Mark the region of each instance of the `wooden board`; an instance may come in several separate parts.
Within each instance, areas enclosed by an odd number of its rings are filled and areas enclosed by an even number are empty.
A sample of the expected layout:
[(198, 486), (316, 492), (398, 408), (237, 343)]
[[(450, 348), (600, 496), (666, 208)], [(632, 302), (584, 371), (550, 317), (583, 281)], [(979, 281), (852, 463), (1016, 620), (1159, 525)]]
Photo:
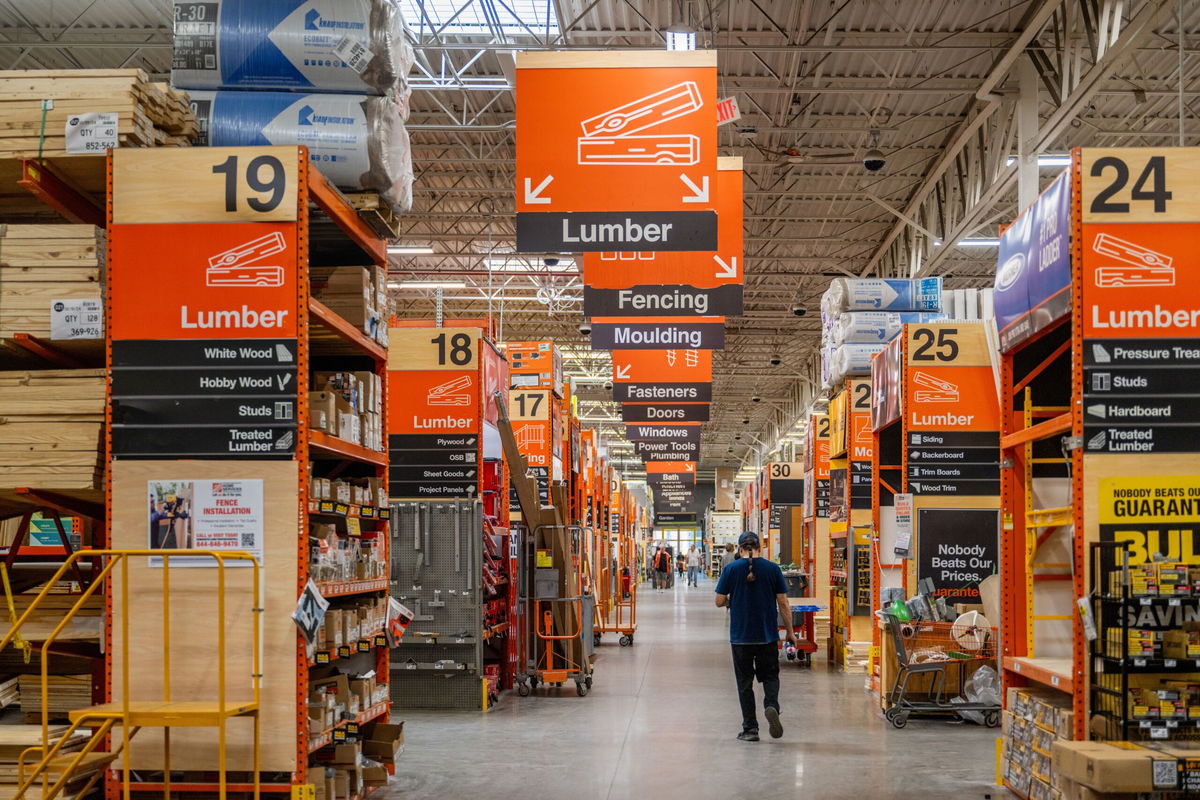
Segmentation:
[[(262, 770), (288, 772), (295, 769), (297, 710), (297, 629), (291, 617), (298, 595), (298, 472), (296, 462), (178, 461), (115, 461), (112, 466), (112, 547), (144, 549), (147, 545), (147, 481), (152, 480), (263, 479), (266, 514), (263, 621)], [(216, 569), (212, 568), (172, 569), (172, 629), (171, 683), (173, 698), (199, 700), (216, 699)], [(156, 700), (162, 698), (162, 572), (140, 559), (130, 563), (130, 608), (135, 610), (128, 639), (132, 700)], [(227, 642), (226, 673), (229, 699), (249, 697), (251, 653), (249, 640), (250, 570), (230, 568), (227, 573), (226, 618)], [(172, 768), (180, 770), (213, 770), (217, 768), (216, 728), (175, 729), (172, 734)], [(235, 719), (229, 724), (229, 770), (251, 769), (251, 720)], [(132, 763), (135, 769), (162, 769), (161, 732), (144, 729), (132, 743)], [(114, 701), (119, 700), (124, 654), (120, 618), (114, 618), (113, 672)]]

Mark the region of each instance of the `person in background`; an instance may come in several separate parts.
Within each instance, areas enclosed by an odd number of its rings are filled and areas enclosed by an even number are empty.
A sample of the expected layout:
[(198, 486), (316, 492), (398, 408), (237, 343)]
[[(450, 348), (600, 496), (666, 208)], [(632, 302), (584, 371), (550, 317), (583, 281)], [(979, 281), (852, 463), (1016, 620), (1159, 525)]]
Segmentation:
[(732, 542), (727, 542), (724, 547), (724, 551), (721, 556), (721, 571), (737, 558), (735, 546)]
[(760, 741), (753, 688), (755, 677), (762, 684), (764, 712), (772, 739), (782, 737), (779, 699), (778, 620), (782, 617), (786, 630), (786, 640), (793, 645), (797, 645), (782, 569), (773, 562), (760, 557), (761, 547), (757, 535), (747, 530), (738, 539), (739, 552), (746, 557), (734, 561), (723, 569), (715, 590), (715, 606), (730, 608), (730, 638), (736, 683), (743, 719), (742, 730), (736, 738), (742, 741)]
[(670, 567), (671, 569), (671, 556), (661, 544), (659, 544), (655, 553), (652, 562), (655, 578), (655, 588), (661, 591), (665, 590), (668, 586)]
[(700, 554), (694, 543), (690, 548), (686, 556), (688, 586), (698, 586), (698, 579), (700, 568)]

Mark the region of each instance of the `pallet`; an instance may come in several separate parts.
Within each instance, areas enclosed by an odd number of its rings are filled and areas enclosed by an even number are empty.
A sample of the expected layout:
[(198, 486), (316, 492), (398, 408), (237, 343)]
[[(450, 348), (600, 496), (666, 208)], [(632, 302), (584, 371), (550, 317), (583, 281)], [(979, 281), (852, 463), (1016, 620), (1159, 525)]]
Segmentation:
[(378, 236), (389, 239), (394, 239), (400, 237), (400, 227), (401, 219), (381, 197), (377, 192), (345, 193), (346, 200), (357, 210), (359, 216)]

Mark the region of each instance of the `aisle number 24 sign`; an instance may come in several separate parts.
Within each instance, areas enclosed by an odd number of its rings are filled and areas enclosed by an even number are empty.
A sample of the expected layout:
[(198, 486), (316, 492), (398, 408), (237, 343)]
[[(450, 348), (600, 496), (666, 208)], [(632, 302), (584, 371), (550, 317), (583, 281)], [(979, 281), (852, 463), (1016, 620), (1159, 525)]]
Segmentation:
[(1081, 161), (1081, 181), (1082, 221), (1086, 223), (1200, 222), (1200, 148), (1085, 148), (1080, 151)]

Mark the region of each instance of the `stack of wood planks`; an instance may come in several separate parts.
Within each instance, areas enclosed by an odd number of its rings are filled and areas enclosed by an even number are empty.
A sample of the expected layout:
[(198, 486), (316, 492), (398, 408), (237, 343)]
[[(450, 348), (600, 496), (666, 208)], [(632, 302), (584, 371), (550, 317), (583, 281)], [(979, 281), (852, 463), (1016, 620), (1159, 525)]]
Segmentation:
[[(42, 746), (42, 729), (40, 725), (0, 725), (0, 800), (15, 797), (18, 781), (18, 760), (22, 752), (29, 748)], [(79, 751), (88, 740), (88, 732), (81, 730), (72, 734), (70, 741), (64, 744), (60, 753), (69, 754)], [(67, 731), (68, 725), (52, 725), (49, 729), (49, 743), (52, 747)], [(72, 788), (77, 789), (98, 766), (92, 766), (81, 771), (70, 783)], [(42, 796), (40, 783), (25, 794), (26, 800), (36, 800)], [(31, 765), (37, 763), (36, 753), (32, 759), (27, 756), (25, 760), (27, 776)], [(58, 796), (71, 797), (71, 790)]]
[[(92, 706), (92, 679), (90, 674), (66, 675), (48, 675), (47, 712), (51, 721), (66, 720), (70, 712)], [(20, 702), (26, 724), (42, 722), (42, 680), (40, 675), (22, 674), (19, 679)]]
[[(31, 641), (44, 641), (79, 599), (79, 595), (64, 593), (49, 593), (21, 629), (22, 638)], [(98, 642), (100, 638), (104, 600), (98, 592), (88, 598), (59, 634), (56, 640), (67, 641), (85, 641)], [(13, 594), (14, 607), (18, 618), (25, 613), (36, 596), (35, 592)], [(0, 637), (6, 635), (12, 627), (6, 612), (0, 615)], [(38, 675), (31, 675), (33, 679), (38, 680)]]
[[(0, 339), (6, 343), (0, 358), (21, 353), (10, 346), (10, 341), (15, 334), (24, 333), (48, 340), (53, 338), (51, 328), (52, 308), (57, 301), (79, 299), (103, 300), (105, 242), (103, 230), (89, 225), (0, 225)], [(81, 334), (75, 331), (70, 340), (78, 341)]]
[[(70, 116), (95, 112), (115, 112), (118, 116), (118, 138), (120, 146), (164, 146), (189, 144), (199, 130), (186, 93), (175, 90), (164, 83), (151, 82), (146, 73), (138, 69), (92, 70), (0, 70), (0, 157), (21, 158), (52, 157), (66, 154), (66, 126)], [(52, 107), (43, 111), (43, 100), (52, 101)]]
[(18, 487), (33, 487), (49, 490), (97, 490), (103, 488), (103, 429), (105, 398), (105, 373), (103, 369), (80, 370), (0, 371), (0, 490)]

